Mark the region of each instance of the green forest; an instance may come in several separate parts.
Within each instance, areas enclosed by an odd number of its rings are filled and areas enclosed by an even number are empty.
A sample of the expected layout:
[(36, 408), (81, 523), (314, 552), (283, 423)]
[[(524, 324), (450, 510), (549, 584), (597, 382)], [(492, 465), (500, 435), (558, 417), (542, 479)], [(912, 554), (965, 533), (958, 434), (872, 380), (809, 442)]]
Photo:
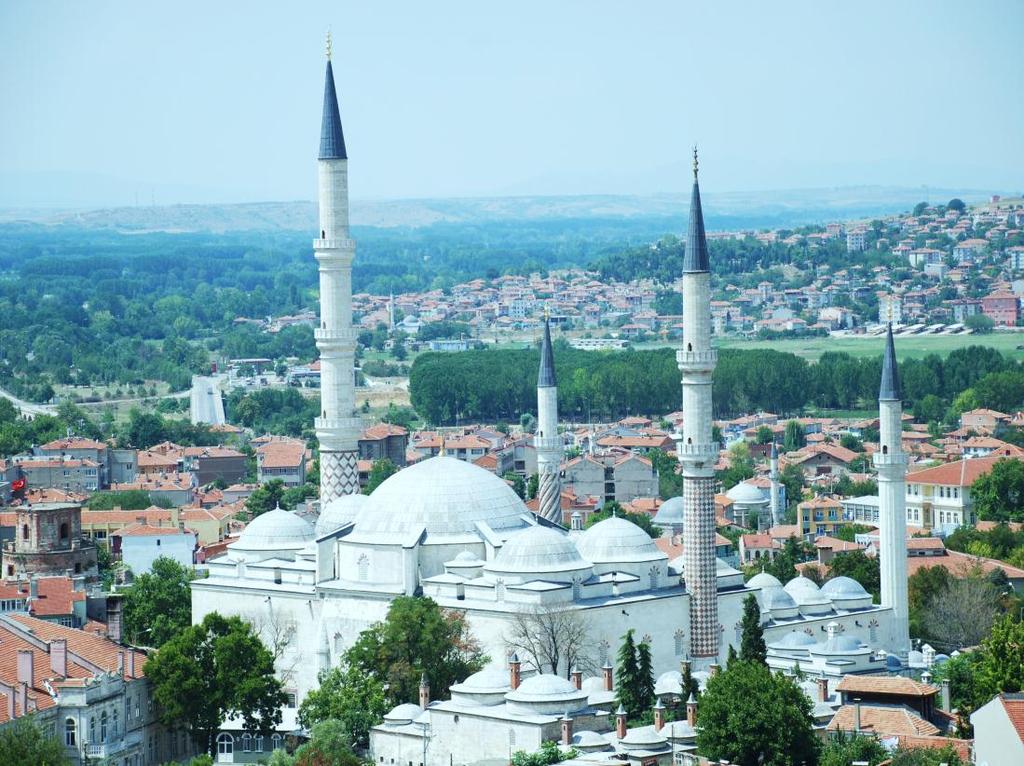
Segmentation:
[[(827, 353), (815, 364), (794, 355), (769, 349), (723, 349), (714, 376), (713, 403), (716, 417), (728, 417), (759, 410), (786, 415), (800, 414), (811, 407), (827, 409), (871, 408), (877, 399), (882, 357), (855, 358), (843, 353)], [(410, 372), (410, 391), (414, 408), (427, 421), (437, 425), (459, 422), (513, 420), (535, 408), (535, 382), (540, 353), (536, 350), (487, 349), (453, 354), (429, 353), (418, 356)], [(580, 422), (603, 421), (632, 414), (659, 415), (678, 409), (681, 402), (680, 378), (672, 348), (607, 352), (578, 351), (557, 340), (555, 354), (560, 414)], [(930, 356), (901, 362), (904, 399), (922, 422), (955, 420), (961, 410), (983, 405), (1004, 411), (1018, 408), (1024, 400), (1024, 369), (994, 349), (973, 346), (952, 351), (947, 357)]]

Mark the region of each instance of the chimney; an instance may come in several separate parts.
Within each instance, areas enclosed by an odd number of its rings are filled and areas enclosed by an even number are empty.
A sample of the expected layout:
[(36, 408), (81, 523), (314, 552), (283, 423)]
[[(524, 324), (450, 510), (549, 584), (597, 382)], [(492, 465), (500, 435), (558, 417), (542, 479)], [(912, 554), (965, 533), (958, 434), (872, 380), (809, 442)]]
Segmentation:
[(521, 663), (517, 654), (513, 653), (510, 663), (510, 686), (512, 690), (518, 689), (521, 681)]
[(65, 639), (60, 639), (49, 642), (50, 667), (54, 674), (60, 677), (67, 677), (67, 643)]
[(38, 600), (38, 582), (37, 578), (33, 575), (31, 575), (29, 581), (29, 599), (33, 601)]
[(925, 684), (930, 686), (933, 678), (931, 673), (926, 670), (921, 676), (921, 681)]
[(695, 728), (697, 723), (697, 713), (698, 703), (693, 693), (691, 693), (686, 703), (686, 715), (687, 721), (691, 728)]
[(13, 721), (16, 714), (16, 709), (15, 705), (16, 699), (16, 692), (15, 687), (0, 682), (0, 692), (3, 693), (7, 700), (7, 712), (8, 720)]
[(20, 649), (17, 654), (17, 681), (21, 683), (32, 685), (34, 676), (34, 652), (30, 649)]
[(561, 741), (564, 746), (571, 746), (573, 735), (573, 722), (567, 711), (566, 711), (561, 720)]
[(609, 662), (606, 662), (602, 669), (603, 686), (605, 691), (614, 691), (614, 672), (613, 668)]
[(860, 733), (861, 729), (861, 700), (858, 698), (854, 700), (854, 729), (855, 733)]
[(627, 730), (627, 714), (621, 702), (616, 712), (616, 735), (618, 739), (622, 739), (626, 736)]
[(27, 715), (28, 711), (28, 684), (21, 681), (18, 685), (18, 694), (19, 704), (21, 708), (22, 715)]
[(571, 680), (574, 686), (577, 690), (581, 690), (582, 686), (582, 671), (575, 668), (571, 671)]
[(123, 676), (125, 669), (125, 651), (118, 651), (117, 654), (118, 659), (117, 666), (117, 672), (118, 676)]
[(419, 687), (419, 705), (422, 710), (426, 710), (429, 705), (430, 699), (430, 688), (428, 679), (425, 671), (421, 676)]
[(135, 653), (133, 650), (129, 649), (126, 654), (127, 668), (127, 674), (134, 679), (135, 675)]
[(714, 677), (720, 672), (721, 668), (720, 664), (716, 663), (709, 664), (709, 677)]
[(173, 527), (183, 527), (183, 523), (180, 517), (180, 509), (176, 507), (172, 507), (170, 510), (170, 525)]
[(827, 702), (829, 697), (828, 684), (828, 679), (823, 677), (816, 679), (819, 702)]
[(941, 709), (948, 713), (952, 712), (951, 709), (950, 682), (947, 678), (941, 682), (941, 694), (940, 698), (941, 702)]
[(119, 594), (108, 594), (106, 600), (107, 635), (110, 640), (116, 643), (121, 643), (122, 637), (122, 596)]
[(660, 732), (664, 725), (665, 707), (662, 702), (660, 696), (656, 701), (653, 711), (654, 716), (653, 723), (655, 731)]

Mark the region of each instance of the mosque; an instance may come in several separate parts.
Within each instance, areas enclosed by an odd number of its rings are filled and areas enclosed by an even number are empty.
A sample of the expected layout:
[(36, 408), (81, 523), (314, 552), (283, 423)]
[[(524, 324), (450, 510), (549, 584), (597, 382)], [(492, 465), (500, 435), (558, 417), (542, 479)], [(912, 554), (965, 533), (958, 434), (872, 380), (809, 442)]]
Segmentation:
[[(351, 473), (360, 420), (354, 415), (354, 334), (351, 318), (351, 266), (355, 251), (348, 227), (347, 155), (331, 64), (328, 54), (319, 161), (320, 231), (313, 244), (320, 271), (321, 323), (316, 332), (322, 367), (322, 414), (315, 422), (321, 445), (321, 514), (315, 526), (281, 508), (256, 517), (223, 555), (208, 561), (209, 577), (192, 582), (193, 621), (209, 613), (236, 614), (251, 622), (277, 654), (277, 669), (291, 698), (280, 729), (295, 730), (295, 706), (317, 683), (318, 671), (334, 666), (363, 629), (384, 618), (392, 599), (400, 595), (427, 595), (446, 608), (461, 610), (493, 666), (451, 691), (451, 717), (458, 723), (460, 710), (493, 721), (504, 718), (555, 732), (575, 715), (581, 728), (607, 731), (615, 718), (609, 709), (600, 715), (589, 695), (601, 691), (623, 634), (631, 627), (650, 642), (660, 693), (679, 693), (681, 660), (691, 662), (698, 678), (706, 678), (739, 642), (743, 600), (757, 593), (772, 665), (824, 676), (884, 669), (888, 653), (905, 657), (908, 651), (903, 497), (902, 484), (906, 463), (900, 448), (898, 379), (891, 336), (887, 346), (881, 396), (882, 446), (879, 452), (883, 594), (881, 606), (853, 580), (838, 577), (821, 588), (803, 577), (784, 584), (763, 573), (750, 580), (715, 556), (714, 467), (720, 448), (712, 439), (711, 378), (717, 356), (711, 344), (710, 273), (700, 196), (696, 153), (684, 271), (684, 339), (677, 356), (683, 392), (683, 428), (676, 441), (685, 484), (682, 498), (664, 505), (674, 511), (661, 525), (683, 531), (684, 555), (670, 561), (637, 526), (615, 516), (583, 530), (575, 518), (568, 530), (558, 524), (560, 444), (557, 434), (557, 384), (549, 329), (545, 323), (538, 383), (538, 468), (541, 475), (540, 508), (535, 515), (502, 479), (471, 463), (440, 455), (407, 467), (384, 481), (370, 496), (361, 495)], [(522, 614), (542, 610), (576, 611), (586, 628), (591, 652), (578, 667), (536, 667), (522, 656), (521, 685), (513, 689), (508, 678), (512, 624)], [(396, 709), (384, 723), (398, 732), (423, 712)], [(576, 686), (565, 679), (578, 669)]]

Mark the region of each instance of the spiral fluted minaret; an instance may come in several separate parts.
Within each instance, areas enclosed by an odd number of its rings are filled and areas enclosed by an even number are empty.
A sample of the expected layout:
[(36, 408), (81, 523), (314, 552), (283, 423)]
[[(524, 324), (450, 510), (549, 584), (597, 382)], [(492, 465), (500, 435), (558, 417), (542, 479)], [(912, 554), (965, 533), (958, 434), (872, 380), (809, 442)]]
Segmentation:
[(533, 440), (537, 455), (538, 477), (538, 516), (559, 524), (563, 522), (561, 508), (561, 487), (560, 470), (564, 447), (558, 434), (557, 389), (551, 341), (549, 317), (545, 317), (537, 385), (537, 429)]

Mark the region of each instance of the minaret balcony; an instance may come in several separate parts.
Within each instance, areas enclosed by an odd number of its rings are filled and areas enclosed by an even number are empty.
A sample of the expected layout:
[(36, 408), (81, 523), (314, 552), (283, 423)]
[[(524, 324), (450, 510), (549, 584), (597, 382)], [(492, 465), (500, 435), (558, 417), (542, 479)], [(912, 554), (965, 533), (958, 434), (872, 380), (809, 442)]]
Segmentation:
[(338, 238), (334, 239), (313, 239), (313, 248), (318, 251), (325, 250), (355, 250), (355, 241), (349, 238)]
[(314, 337), (316, 342), (320, 342), (334, 344), (352, 344), (356, 343), (358, 336), (358, 331), (354, 328), (349, 327), (345, 328), (316, 328), (314, 331)]
[(354, 432), (361, 432), (363, 427), (361, 418), (355, 417), (345, 418), (317, 417), (314, 422), (316, 432), (331, 432), (335, 433)]
[(561, 451), (563, 447), (563, 443), (560, 437), (537, 437), (535, 436), (533, 440), (534, 447), (537, 452), (554, 452)]
[(676, 443), (676, 449), (677, 455), (680, 461), (686, 460), (690, 462), (711, 460), (712, 461), (717, 461), (719, 450), (719, 445), (715, 442), (701, 444), (699, 443), (685, 443), (680, 441)]
[(873, 462), (876, 467), (893, 466), (906, 466), (909, 461), (908, 454), (901, 450), (899, 451), (885, 453), (880, 451), (874, 453), (873, 458)]
[(677, 350), (676, 355), (676, 359), (678, 367), (681, 371), (694, 370), (698, 371), (713, 368), (717, 362), (717, 351), (713, 350), (703, 351), (691, 351)]

